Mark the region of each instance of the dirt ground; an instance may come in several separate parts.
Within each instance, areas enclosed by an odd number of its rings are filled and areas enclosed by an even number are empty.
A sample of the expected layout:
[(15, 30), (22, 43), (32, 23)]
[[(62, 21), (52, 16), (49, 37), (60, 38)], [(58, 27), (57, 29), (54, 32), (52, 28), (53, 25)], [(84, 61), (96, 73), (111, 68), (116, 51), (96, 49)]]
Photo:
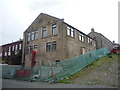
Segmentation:
[(90, 69), (86, 75), (83, 75), (74, 79), (72, 82), (72, 83), (76, 84), (91, 85), (97, 85), (112, 86), (118, 86), (118, 75), (120, 72), (119, 70), (118, 72), (118, 58), (114, 60), (110, 60), (109, 62), (109, 60), (99, 67), (92, 70), (90, 72)]

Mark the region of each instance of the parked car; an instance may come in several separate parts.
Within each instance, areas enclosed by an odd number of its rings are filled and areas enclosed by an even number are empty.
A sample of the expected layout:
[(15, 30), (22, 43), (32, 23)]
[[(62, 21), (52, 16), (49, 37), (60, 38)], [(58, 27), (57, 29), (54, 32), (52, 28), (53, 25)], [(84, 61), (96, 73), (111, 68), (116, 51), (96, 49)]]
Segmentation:
[(120, 53), (120, 45), (116, 46), (109, 52), (112, 53), (116, 53), (114, 54)]

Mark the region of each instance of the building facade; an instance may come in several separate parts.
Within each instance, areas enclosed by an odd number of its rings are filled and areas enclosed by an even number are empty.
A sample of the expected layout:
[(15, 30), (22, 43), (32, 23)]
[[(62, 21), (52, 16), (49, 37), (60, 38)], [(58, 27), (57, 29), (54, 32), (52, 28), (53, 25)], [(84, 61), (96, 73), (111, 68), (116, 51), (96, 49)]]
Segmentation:
[(94, 29), (92, 28), (90, 33), (88, 35), (97, 41), (96, 47), (97, 49), (104, 48), (108, 48), (109, 51), (113, 49), (113, 43), (108, 39), (100, 33), (94, 31)]
[(22, 63), (26, 64), (24, 65), (30, 67), (32, 58), (32, 51), (36, 51), (37, 52), (35, 56), (35, 62), (36, 62), (35, 66), (46, 65), (50, 65), (51, 63), (67, 59), (77, 56), (78, 56), (87, 52), (94, 50), (96, 50), (96, 41), (87, 35), (70, 25), (64, 22), (64, 20), (62, 19), (57, 18), (43, 13), (41, 13), (32, 23), (26, 30), (24, 33), (23, 46), (23, 54)]
[(2, 46), (0, 46), (0, 63), (2, 63)]
[(1, 57), (2, 63), (5, 63), (11, 65), (21, 65), (22, 57), (22, 49), (23, 41), (21, 40), (19, 41), (18, 41), (7, 44), (1, 46), (2, 48), (1, 52), (2, 50), (2, 59)]

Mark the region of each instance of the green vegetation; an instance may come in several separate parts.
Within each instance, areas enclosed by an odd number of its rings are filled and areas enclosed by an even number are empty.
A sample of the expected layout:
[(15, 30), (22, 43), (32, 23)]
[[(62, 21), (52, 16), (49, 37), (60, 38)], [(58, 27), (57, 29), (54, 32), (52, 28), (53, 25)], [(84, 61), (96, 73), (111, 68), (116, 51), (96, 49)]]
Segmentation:
[[(104, 64), (107, 63), (110, 65), (113, 63), (111, 62), (115, 62), (113, 61), (118, 60), (118, 55), (120, 58), (120, 55), (112, 54), (110, 55), (108, 55), (97, 60), (92, 63), (83, 69), (73, 75), (69, 76), (71, 77), (66, 77), (65, 79), (57, 81), (60, 83), (74, 83), (74, 80), (78, 78), (78, 77), (82, 78), (83, 77), (92, 71), (98, 68)], [(95, 79), (95, 81), (96, 81), (96, 80)], [(98, 81), (98, 80), (97, 79), (97, 81)]]

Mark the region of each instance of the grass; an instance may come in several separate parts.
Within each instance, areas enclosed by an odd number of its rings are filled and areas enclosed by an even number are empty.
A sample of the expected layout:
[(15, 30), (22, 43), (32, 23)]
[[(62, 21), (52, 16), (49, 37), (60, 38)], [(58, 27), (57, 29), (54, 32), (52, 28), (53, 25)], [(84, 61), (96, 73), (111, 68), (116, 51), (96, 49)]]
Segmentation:
[(111, 63), (115, 60), (118, 60), (118, 55), (120, 58), (120, 55), (112, 54), (113, 55), (108, 55), (99, 59), (98, 59), (83, 69), (73, 75), (69, 76), (69, 77), (62, 80), (57, 81), (60, 83), (74, 83), (74, 79), (77, 79), (78, 77), (82, 77), (81, 78), (88, 74), (90, 72), (98, 68), (102, 65), (107, 62), (109, 62), (109, 64), (113, 64)]

